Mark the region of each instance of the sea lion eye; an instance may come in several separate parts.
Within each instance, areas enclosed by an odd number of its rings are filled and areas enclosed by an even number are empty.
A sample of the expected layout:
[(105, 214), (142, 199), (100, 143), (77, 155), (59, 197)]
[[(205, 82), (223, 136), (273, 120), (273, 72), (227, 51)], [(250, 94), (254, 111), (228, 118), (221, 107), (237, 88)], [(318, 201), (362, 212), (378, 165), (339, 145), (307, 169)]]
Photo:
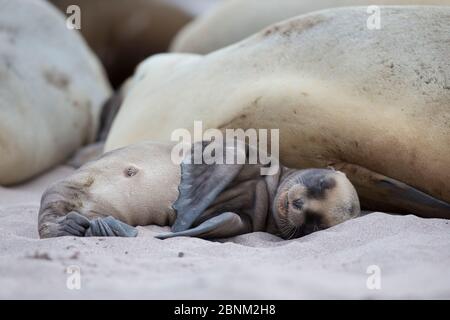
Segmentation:
[(130, 177), (135, 176), (138, 172), (139, 170), (136, 168), (131, 166), (131, 167), (126, 168), (124, 172), (126, 177)]
[(301, 210), (304, 204), (303, 200), (301, 199), (297, 199), (292, 202), (292, 203), (295, 208), (299, 210)]

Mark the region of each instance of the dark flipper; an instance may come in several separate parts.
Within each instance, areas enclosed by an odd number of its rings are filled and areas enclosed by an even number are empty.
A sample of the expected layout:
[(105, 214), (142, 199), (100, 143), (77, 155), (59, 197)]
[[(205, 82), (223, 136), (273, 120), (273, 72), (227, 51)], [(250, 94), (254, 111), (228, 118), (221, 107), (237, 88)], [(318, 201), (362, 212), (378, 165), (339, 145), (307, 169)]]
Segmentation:
[(94, 236), (107, 237), (136, 237), (138, 233), (137, 229), (125, 223), (118, 220), (111, 216), (103, 218), (97, 218), (90, 221), (90, 225), (85, 234), (86, 237)]
[[(202, 162), (201, 164), (195, 164), (193, 154), (184, 159), (181, 165), (181, 180), (179, 188), (179, 196), (173, 207), (177, 212), (177, 217), (175, 222), (172, 227), (172, 232), (179, 232), (184, 231), (190, 228), (198, 217), (213, 203), (216, 198), (233, 180), (243, 168), (243, 164), (227, 164), (223, 161), (224, 164), (207, 164)], [(246, 149), (245, 145), (240, 144), (232, 150), (236, 153), (241, 153), (245, 157)], [(195, 144), (193, 149), (200, 146), (205, 147), (209, 144), (206, 142), (200, 142)], [(224, 148), (224, 158), (226, 153)]]
[(65, 216), (62, 220), (58, 222), (58, 230), (59, 230), (55, 236), (70, 236), (87, 237), (91, 236), (112, 237), (133, 237), (137, 236), (137, 229), (110, 216), (103, 218), (98, 218), (91, 220), (84, 216), (74, 211), (72, 211)]
[(183, 236), (205, 238), (205, 239), (230, 237), (241, 234), (251, 232), (250, 224), (243, 221), (239, 215), (231, 212), (226, 212), (207, 220), (196, 227), (187, 230), (155, 236), (159, 239), (164, 239)]
[(415, 188), (404, 183), (371, 171), (365, 168), (351, 164), (341, 163), (332, 166), (338, 170), (343, 171), (354, 185), (357, 191), (364, 208), (370, 210), (381, 210), (391, 212), (408, 213), (427, 218), (441, 218), (450, 219), (450, 204), (435, 198)]
[(59, 227), (58, 227), (59, 231), (56, 236), (74, 236), (83, 237), (90, 225), (90, 220), (76, 212), (72, 211), (65, 216), (59, 223), (58, 221)]

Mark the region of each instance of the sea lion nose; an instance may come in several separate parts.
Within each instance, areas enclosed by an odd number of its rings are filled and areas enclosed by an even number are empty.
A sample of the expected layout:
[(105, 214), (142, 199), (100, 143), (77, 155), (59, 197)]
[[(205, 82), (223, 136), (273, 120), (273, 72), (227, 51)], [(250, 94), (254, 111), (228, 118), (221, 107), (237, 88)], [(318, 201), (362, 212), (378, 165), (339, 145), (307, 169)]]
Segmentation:
[(321, 229), (322, 221), (321, 217), (316, 213), (309, 212), (305, 212), (305, 221), (301, 229), (303, 235), (307, 235)]
[(306, 211), (305, 224), (305, 225), (310, 226), (316, 226), (320, 225), (322, 219), (321, 218), (317, 213), (307, 212)]

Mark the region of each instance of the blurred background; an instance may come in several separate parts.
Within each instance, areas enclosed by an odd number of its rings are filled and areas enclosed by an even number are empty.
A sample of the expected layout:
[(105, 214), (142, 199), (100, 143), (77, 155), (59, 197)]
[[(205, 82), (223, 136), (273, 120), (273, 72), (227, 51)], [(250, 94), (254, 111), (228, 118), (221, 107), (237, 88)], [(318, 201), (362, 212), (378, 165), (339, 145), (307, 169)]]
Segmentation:
[(224, 0), (49, 0), (65, 14), (69, 16), (66, 9), (71, 5), (78, 5), (81, 10), (81, 32), (88, 43), (103, 63), (107, 71), (110, 81), (114, 88), (119, 87), (125, 79), (132, 75), (135, 67), (138, 63), (153, 54), (167, 52), (171, 42), (180, 29), (199, 15), (208, 11)]

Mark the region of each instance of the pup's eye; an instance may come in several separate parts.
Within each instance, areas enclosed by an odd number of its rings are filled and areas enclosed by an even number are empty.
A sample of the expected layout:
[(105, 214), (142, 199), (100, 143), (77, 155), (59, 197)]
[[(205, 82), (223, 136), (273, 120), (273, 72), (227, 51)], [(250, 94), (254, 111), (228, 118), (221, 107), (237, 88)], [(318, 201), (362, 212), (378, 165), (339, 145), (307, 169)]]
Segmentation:
[(303, 200), (301, 199), (297, 199), (292, 202), (292, 203), (295, 208), (299, 210), (301, 210), (304, 204)]

